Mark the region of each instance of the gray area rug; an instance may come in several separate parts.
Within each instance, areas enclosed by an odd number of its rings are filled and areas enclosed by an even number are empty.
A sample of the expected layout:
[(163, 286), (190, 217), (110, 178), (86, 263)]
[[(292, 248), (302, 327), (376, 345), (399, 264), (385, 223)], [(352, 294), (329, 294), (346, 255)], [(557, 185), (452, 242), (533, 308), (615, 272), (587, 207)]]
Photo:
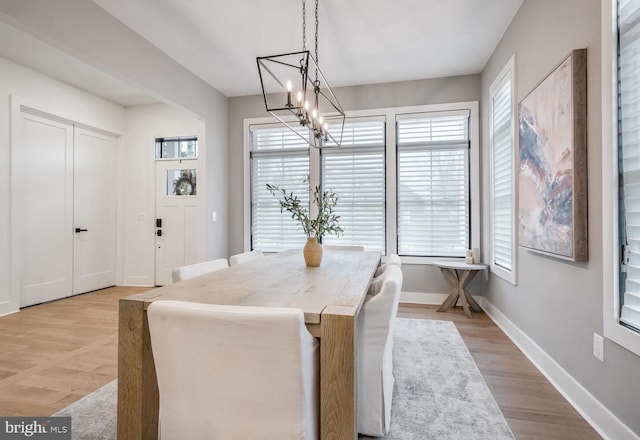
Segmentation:
[(395, 385), (393, 394), (392, 415), (389, 434), (385, 435), (384, 440), (500, 440), (515, 439), (511, 431), (453, 322), (431, 320), (398, 318), (395, 329), (394, 352), (394, 369)]
[(53, 416), (71, 416), (71, 431), (73, 440), (116, 440), (117, 425), (116, 421), (117, 413), (117, 380), (113, 380), (97, 390), (68, 406), (55, 414)]
[[(394, 370), (395, 381), (390, 432), (383, 439), (390, 440), (512, 440), (513, 435), (454, 324), (446, 321), (398, 318), (395, 330), (394, 357)], [(116, 440), (116, 415), (117, 383), (115, 380), (57, 413), (55, 415), (72, 417), (72, 436), (74, 440)], [(371, 438), (360, 436), (362, 440)]]

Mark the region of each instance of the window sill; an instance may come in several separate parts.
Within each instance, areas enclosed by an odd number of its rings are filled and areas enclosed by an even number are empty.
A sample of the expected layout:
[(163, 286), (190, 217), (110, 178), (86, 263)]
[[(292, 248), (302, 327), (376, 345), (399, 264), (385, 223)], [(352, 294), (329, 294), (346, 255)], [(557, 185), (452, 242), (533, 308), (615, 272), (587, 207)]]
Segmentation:
[(514, 270), (509, 271), (501, 267), (494, 264), (490, 264), (490, 270), (492, 274), (500, 278), (501, 278), (515, 286), (517, 285), (517, 275)]
[(618, 323), (616, 319), (612, 316), (610, 317), (605, 317), (604, 326), (604, 337), (628, 350), (638, 356), (640, 356), (640, 333), (632, 330)]
[(449, 261), (464, 262), (466, 258), (462, 257), (428, 257), (408, 256), (404, 256), (400, 255), (403, 264), (414, 265), (432, 265), (434, 261)]

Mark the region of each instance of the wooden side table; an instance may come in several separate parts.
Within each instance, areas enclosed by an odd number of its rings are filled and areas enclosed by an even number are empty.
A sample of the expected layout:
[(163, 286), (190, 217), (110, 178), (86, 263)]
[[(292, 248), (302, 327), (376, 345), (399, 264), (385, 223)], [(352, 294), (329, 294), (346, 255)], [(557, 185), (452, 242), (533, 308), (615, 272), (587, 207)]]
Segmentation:
[(471, 264), (463, 262), (439, 261), (433, 261), (433, 265), (440, 268), (446, 279), (452, 284), (453, 288), (450, 294), (445, 300), (439, 308), (437, 312), (443, 312), (456, 305), (459, 298), (466, 315), (470, 318), (472, 317), (471, 308), (478, 313), (481, 309), (473, 297), (465, 288), (478, 272), (486, 270), (488, 266), (484, 264)]

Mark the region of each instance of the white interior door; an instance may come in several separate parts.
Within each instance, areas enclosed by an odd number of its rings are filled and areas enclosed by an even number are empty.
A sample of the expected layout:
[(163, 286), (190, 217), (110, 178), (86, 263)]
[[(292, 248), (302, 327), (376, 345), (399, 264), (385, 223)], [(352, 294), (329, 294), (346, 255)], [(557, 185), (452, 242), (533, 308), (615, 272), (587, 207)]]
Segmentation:
[(74, 134), (74, 272), (73, 293), (78, 294), (115, 285), (116, 275), (116, 142), (114, 138), (76, 127)]
[(171, 269), (185, 265), (199, 262), (199, 251), (200, 247), (198, 240), (201, 235), (198, 221), (200, 210), (200, 198), (197, 193), (197, 160), (162, 160), (156, 161), (156, 276), (155, 283), (160, 286), (172, 283)]
[[(116, 151), (114, 138), (76, 128), (70, 123), (23, 109), (19, 113), (15, 143), (12, 148), (13, 159), (14, 187), (12, 192), (15, 220), (13, 226), (17, 244), (16, 267), (14, 274), (19, 281), (20, 307), (24, 307), (110, 286), (115, 284), (116, 207), (115, 166)], [(88, 230), (76, 233), (76, 228)]]
[(16, 156), (13, 172), (20, 174), (13, 180), (19, 184), (12, 193), (17, 199), (14, 204), (20, 224), (17, 228), (19, 243), (19, 263), (20, 303), (22, 307), (68, 296), (72, 293), (73, 247), (73, 126), (24, 112), (20, 112), (18, 140), (12, 151)]

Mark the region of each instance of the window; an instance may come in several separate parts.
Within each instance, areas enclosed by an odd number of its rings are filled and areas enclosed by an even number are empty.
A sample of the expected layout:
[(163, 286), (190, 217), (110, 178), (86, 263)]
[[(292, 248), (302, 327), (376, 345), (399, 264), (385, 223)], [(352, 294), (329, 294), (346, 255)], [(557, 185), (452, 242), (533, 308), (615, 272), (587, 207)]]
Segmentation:
[[(264, 125), (250, 125), (250, 160), (251, 240), (251, 249), (259, 249), (265, 251), (279, 251), (290, 248), (303, 248), (306, 237), (299, 224), (289, 216), (281, 212), (279, 202), (266, 188), (266, 184), (279, 185), (296, 194), (299, 198), (308, 202), (309, 196), (309, 145), (302, 139), (284, 126)], [(299, 135), (308, 136), (307, 129), (302, 129)]]
[(620, 242), (623, 250), (620, 268), (620, 322), (636, 330), (640, 330), (640, 116), (638, 112), (640, 108), (640, 66), (637, 61), (640, 54), (640, 5), (637, 1), (619, 0), (619, 115), (620, 120), (619, 147), (619, 213), (621, 221), (620, 232)]
[(323, 188), (335, 191), (339, 197), (337, 209), (345, 236), (326, 235), (323, 239), (324, 244), (364, 245), (366, 250), (379, 250), (383, 255), (399, 253), (406, 264), (426, 264), (443, 257), (464, 258), (468, 249), (480, 247), (480, 204), (472, 202), (480, 199), (479, 114), (477, 101), (443, 104), (363, 110), (348, 112), (341, 148), (312, 148), (287, 128), (274, 123), (272, 118), (246, 119), (244, 123), (245, 187), (244, 250), (259, 249), (270, 253), (289, 248), (303, 248), (305, 241), (304, 233), (286, 212), (282, 213), (277, 200), (266, 189), (266, 183), (279, 184), (301, 197), (308, 198), (309, 189), (321, 184)]
[(411, 114), (397, 116), (397, 230), (398, 251), (399, 255), (464, 257), (470, 246), (469, 132), (469, 111), (461, 113)]
[(515, 263), (516, 259), (515, 220), (515, 196), (516, 192), (514, 174), (515, 146), (515, 114), (514, 83), (513, 79), (514, 71), (514, 58), (512, 57), (490, 87), (490, 118), (491, 178), (490, 184), (491, 204), (491, 271), (516, 285), (516, 276)]
[(340, 223), (344, 229), (344, 236), (338, 237), (329, 234), (322, 239), (324, 244), (364, 245), (367, 250), (375, 250), (385, 253), (385, 126), (383, 118), (349, 118), (345, 124), (341, 148), (326, 148), (321, 151), (322, 166), (321, 177), (323, 188), (332, 190), (338, 195), (339, 201), (335, 211), (340, 217)]
[(640, 53), (640, 6), (637, 1), (621, 0), (610, 0), (608, 7), (603, 8), (602, 20), (602, 65), (612, 67), (602, 69), (602, 146), (602, 168), (603, 282), (603, 314), (604, 336), (640, 356), (640, 333), (632, 311), (637, 307), (634, 303), (638, 286), (638, 224), (637, 219), (638, 159), (640, 155), (638, 131), (640, 124), (634, 104), (640, 95), (640, 72), (636, 61)]
[(197, 137), (193, 136), (188, 137), (158, 138), (157, 137), (155, 142), (156, 146), (156, 159), (172, 159), (193, 158), (197, 158), (198, 153), (197, 146)]
[(197, 195), (197, 187), (196, 183), (197, 169), (178, 169), (176, 170), (167, 170), (166, 173), (167, 178), (166, 179), (167, 186), (166, 191), (166, 196), (193, 196)]

